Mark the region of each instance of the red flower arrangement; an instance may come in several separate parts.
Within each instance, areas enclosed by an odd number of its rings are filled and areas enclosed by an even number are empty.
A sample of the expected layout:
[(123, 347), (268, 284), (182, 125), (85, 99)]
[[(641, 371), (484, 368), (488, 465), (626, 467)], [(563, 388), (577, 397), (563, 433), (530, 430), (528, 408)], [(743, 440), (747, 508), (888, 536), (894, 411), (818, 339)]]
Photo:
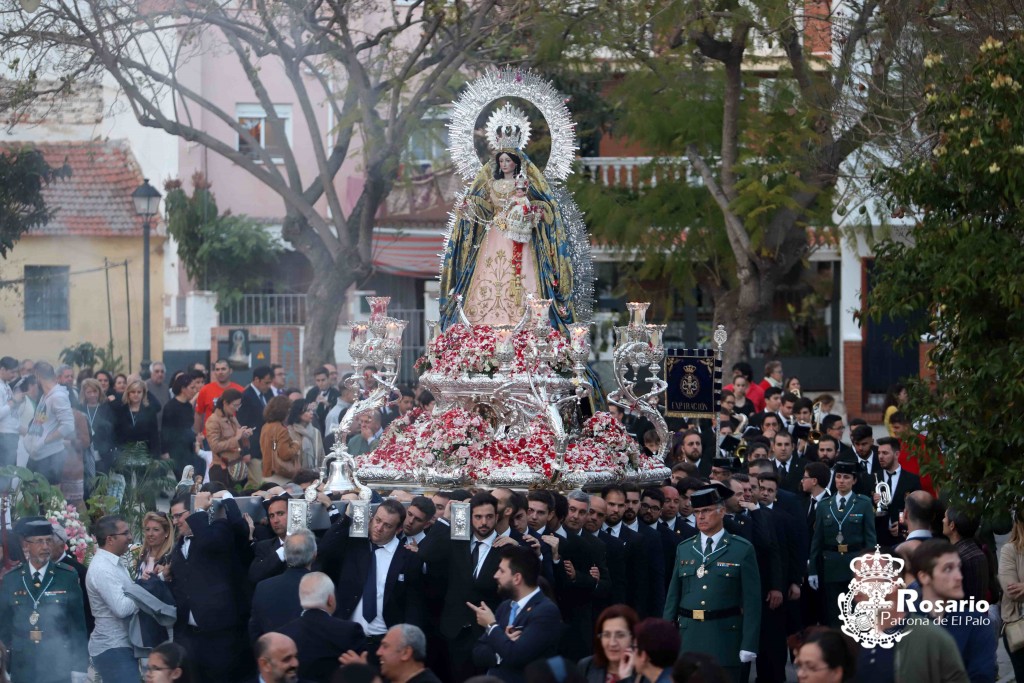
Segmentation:
[[(432, 467), (436, 472), (451, 473), (458, 471), (471, 479), (487, 479), (497, 471), (510, 469), (541, 474), (549, 480), (555, 473), (558, 459), (551, 430), (540, 417), (532, 421), (527, 436), (496, 439), (488, 422), (481, 416), (460, 408), (454, 408), (437, 415), (428, 415), (420, 411), (393, 422), (375, 450), (356, 459), (360, 465), (388, 468), (411, 474), (418, 466)], [(629, 469), (646, 470), (663, 466), (656, 459), (642, 454), (635, 441), (610, 413), (597, 413), (586, 421), (579, 437), (568, 445), (564, 459), (564, 474), (571, 472), (603, 472), (622, 478)]]
[[(419, 373), (430, 371), (454, 378), (466, 373), (480, 373), (492, 375), (499, 370), (500, 364), (496, 358), (497, 336), (493, 327), (486, 325), (452, 325), (430, 343), (426, 354), (417, 360), (414, 366)], [(537, 358), (538, 338), (532, 327), (516, 332), (512, 340), (514, 355), (511, 365), (513, 373), (535, 373), (541, 370), (543, 362)], [(555, 359), (548, 365), (555, 373), (568, 374), (572, 372), (573, 364), (569, 356), (569, 344), (565, 336), (552, 329), (546, 341)]]

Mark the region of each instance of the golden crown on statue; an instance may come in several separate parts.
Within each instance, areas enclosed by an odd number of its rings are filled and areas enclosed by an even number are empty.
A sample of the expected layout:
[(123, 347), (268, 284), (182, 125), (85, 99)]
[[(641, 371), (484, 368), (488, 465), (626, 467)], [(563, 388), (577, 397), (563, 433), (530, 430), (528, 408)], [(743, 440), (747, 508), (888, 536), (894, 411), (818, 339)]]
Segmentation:
[(876, 545), (875, 552), (871, 555), (863, 555), (851, 561), (850, 566), (856, 577), (861, 580), (893, 580), (901, 575), (905, 562), (901, 559), (880, 552), (880, 547)]
[(494, 111), (488, 119), (486, 126), (489, 147), (495, 152), (522, 150), (529, 141), (530, 131), (530, 123), (526, 113), (507, 102), (503, 107)]

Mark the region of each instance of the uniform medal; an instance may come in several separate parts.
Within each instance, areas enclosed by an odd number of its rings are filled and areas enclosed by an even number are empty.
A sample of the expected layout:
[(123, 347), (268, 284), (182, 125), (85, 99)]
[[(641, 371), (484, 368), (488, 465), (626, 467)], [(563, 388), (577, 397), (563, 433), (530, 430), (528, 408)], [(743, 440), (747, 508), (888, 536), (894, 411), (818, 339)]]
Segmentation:
[(708, 561), (712, 556), (725, 548), (725, 545), (720, 545), (719, 548), (710, 553), (705, 555), (695, 544), (692, 549), (701, 557), (701, 562), (696, 571), (696, 577), (703, 579), (709, 571), (707, 565)]
[(40, 619), (40, 615), (38, 611), (40, 601), (52, 583), (55, 577), (51, 576), (49, 580), (40, 592), (38, 596), (33, 596), (32, 591), (30, 591), (23, 575), (22, 580), (27, 594), (32, 602), (32, 606), (33, 610), (27, 619), (32, 629), (29, 633), (30, 640), (37, 645), (42, 641), (43, 635), (43, 631), (37, 627)]
[(852, 501), (844, 516), (841, 521), (836, 515), (834, 511), (830, 505), (829, 510), (833, 518), (836, 522), (839, 528), (836, 537), (837, 551), (840, 553), (844, 553), (848, 552), (849, 548), (844, 542), (845, 538), (842, 532), (842, 528), (843, 524), (850, 515), (854, 508), (853, 501)]

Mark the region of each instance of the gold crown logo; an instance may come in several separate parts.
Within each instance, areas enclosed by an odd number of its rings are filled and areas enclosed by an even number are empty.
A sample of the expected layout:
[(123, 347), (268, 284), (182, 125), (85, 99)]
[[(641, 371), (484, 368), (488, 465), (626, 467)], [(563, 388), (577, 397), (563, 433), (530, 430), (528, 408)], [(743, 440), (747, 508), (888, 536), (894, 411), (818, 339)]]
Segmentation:
[(862, 556), (854, 559), (850, 564), (852, 570), (857, 578), (863, 580), (892, 580), (901, 576), (905, 561), (880, 552), (880, 547), (876, 545), (875, 554)]
[(697, 368), (694, 365), (690, 364), (683, 366), (683, 368), (684, 372), (690, 374), (695, 373)]

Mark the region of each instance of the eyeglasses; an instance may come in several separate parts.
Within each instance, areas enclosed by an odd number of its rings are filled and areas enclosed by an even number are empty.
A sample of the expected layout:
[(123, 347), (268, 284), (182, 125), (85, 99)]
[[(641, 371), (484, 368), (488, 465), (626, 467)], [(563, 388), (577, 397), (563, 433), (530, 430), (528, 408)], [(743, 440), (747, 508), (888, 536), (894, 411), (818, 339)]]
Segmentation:
[(798, 673), (802, 671), (805, 671), (809, 673), (817, 673), (823, 671), (829, 670), (830, 668), (827, 664), (823, 664), (815, 666), (811, 666), (807, 664), (796, 663), (794, 666), (795, 671)]
[(616, 640), (620, 641), (629, 640), (633, 637), (629, 632), (619, 631), (614, 632), (600, 632), (599, 637), (603, 640)]
[(641, 509), (646, 509), (657, 512), (662, 509), (660, 505), (654, 506), (647, 503), (641, 503)]
[(51, 537), (38, 537), (40, 538), (26, 539), (26, 543), (31, 545), (46, 544), (51, 544), (55, 540)]

